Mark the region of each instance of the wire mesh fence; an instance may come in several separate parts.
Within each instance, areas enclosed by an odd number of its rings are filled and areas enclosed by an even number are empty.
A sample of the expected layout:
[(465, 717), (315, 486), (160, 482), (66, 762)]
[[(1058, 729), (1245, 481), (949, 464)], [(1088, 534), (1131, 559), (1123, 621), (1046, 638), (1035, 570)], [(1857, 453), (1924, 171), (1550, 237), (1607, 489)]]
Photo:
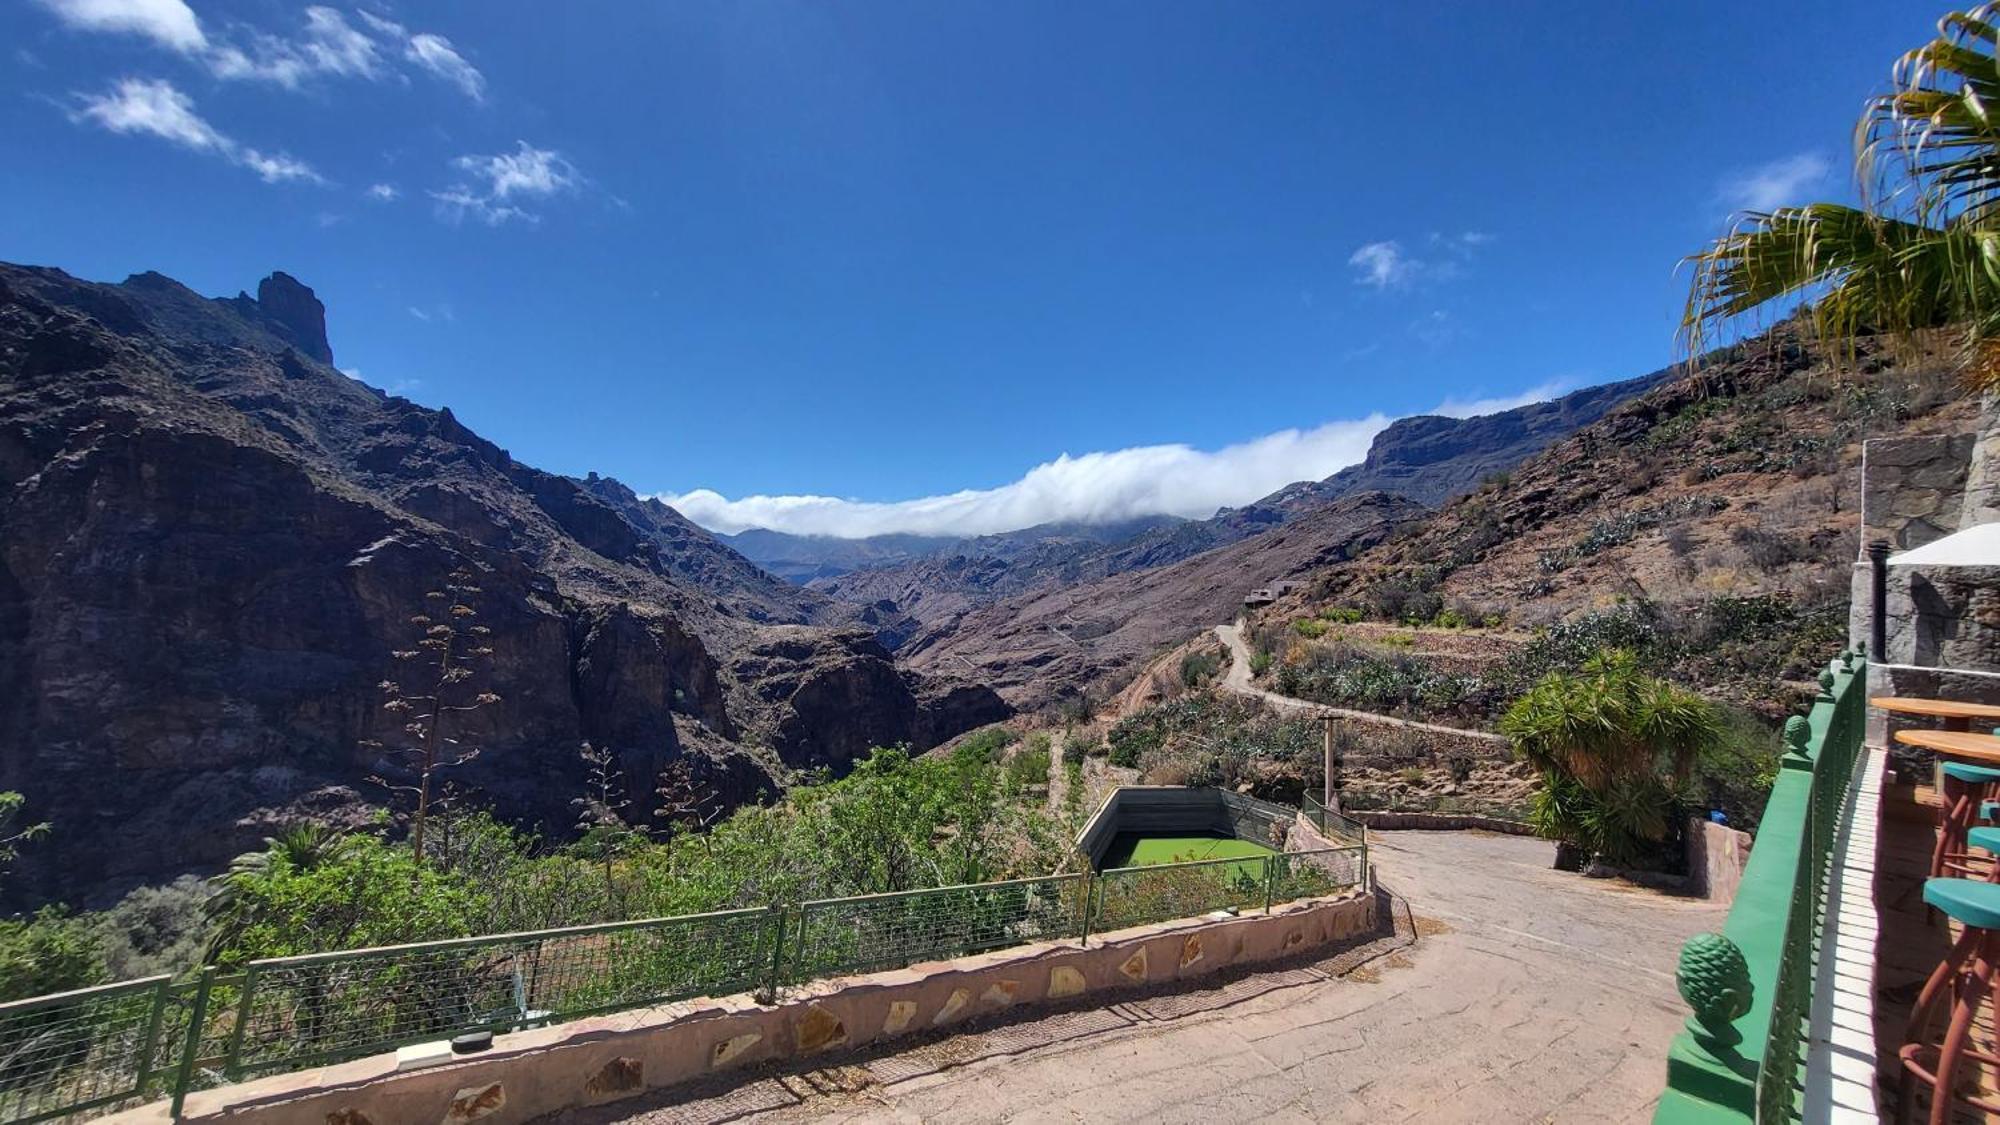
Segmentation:
[(807, 902), (803, 905), (785, 952), (784, 979), (794, 981), (839, 974), (894, 968), (1031, 942), (1081, 936), (1089, 875), (1077, 874)]
[(1097, 932), (1197, 916), (1219, 910), (1238, 910), (1267, 904), (1268, 857), (1207, 860), (1111, 869), (1100, 872), (1094, 881), (1090, 930)]
[(235, 1014), (225, 1068), (230, 1073), (309, 1065), (476, 1030), (505, 1031), (603, 1010), (752, 990), (767, 979), (776, 949), (778, 913), (770, 908), (755, 909), (254, 962), (248, 966)]
[[(158, 977), (0, 1005), (0, 1124), (105, 1112), (144, 1098), (173, 1096), (175, 1116), (186, 1093), (254, 1074), (323, 1064), (478, 1030), (504, 1031), (542, 1025), (595, 1012), (775, 988), (783, 983), (898, 967), (1034, 942), (1084, 938), (1091, 933), (1329, 894), (1365, 880), (1365, 843), (1320, 851), (1142, 866), (696, 915), (262, 960), (226, 974), (208, 968), (189, 981)], [(1232, 826), (1279, 841), (1291, 811), (1247, 800), (1231, 803)], [(1329, 836), (1350, 823), (1326, 813)]]
[(1366, 829), (1362, 823), (1327, 807), (1308, 792), (1302, 795), (1301, 810), (1305, 817), (1321, 834), (1329, 839), (1360, 844), (1365, 839)]
[(1280, 853), (1269, 858), (1270, 902), (1281, 903), (1327, 895), (1364, 882), (1367, 860), (1365, 845), (1327, 849)]
[(38, 1121), (120, 1102), (140, 1094), (160, 1063), (162, 1014), (170, 978), (160, 976), (0, 1005), (0, 1120), (16, 1122)]

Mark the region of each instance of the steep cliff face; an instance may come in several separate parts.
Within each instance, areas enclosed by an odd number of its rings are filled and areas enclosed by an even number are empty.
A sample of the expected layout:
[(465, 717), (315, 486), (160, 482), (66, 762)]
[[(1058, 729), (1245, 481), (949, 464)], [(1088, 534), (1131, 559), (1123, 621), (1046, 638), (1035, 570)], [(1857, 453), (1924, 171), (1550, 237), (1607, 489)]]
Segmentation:
[[(461, 737), (486, 751), (454, 777), (505, 816), (561, 828), (578, 781), (578, 742), (613, 746), (638, 788), (649, 790), (653, 770), (686, 754), (736, 801), (772, 789), (773, 779), (746, 746), (763, 746), (794, 765), (842, 764), (870, 744), (906, 742), (921, 748), (1007, 711), (989, 689), (936, 684), (896, 668), (882, 647), (840, 630), (865, 612), (775, 580), (668, 509), (601, 478), (580, 482), (526, 467), (443, 412), (384, 395), (329, 368), (323, 310), (309, 289), (279, 274), (259, 286), (259, 298), (205, 299), (156, 274), (98, 286), (53, 271), (0, 265), (0, 785), (27, 793), (30, 815), (56, 824), (12, 881), (15, 895), (81, 898), (137, 881), (218, 865), (286, 822), (307, 818), (361, 823), (382, 797), (366, 780), (385, 765), (364, 743), (396, 737), (376, 684), (393, 674), (392, 650), (411, 646), (411, 617), (455, 567), (478, 574), (480, 623), (491, 627), (495, 655), (485, 676), (501, 702), (471, 714)], [(766, 652), (773, 629), (802, 638), (803, 651)]]

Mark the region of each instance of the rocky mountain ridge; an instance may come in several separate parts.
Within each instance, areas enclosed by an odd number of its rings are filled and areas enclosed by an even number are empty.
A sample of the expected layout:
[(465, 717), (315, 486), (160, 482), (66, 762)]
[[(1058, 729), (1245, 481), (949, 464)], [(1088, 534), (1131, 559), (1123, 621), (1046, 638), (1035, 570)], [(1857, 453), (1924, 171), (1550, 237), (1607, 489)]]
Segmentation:
[[(1472, 418), (1417, 416), (1398, 420), (1376, 435), (1365, 459), (1321, 481), (1299, 481), (1241, 508), (1225, 508), (1206, 520), (1161, 519), (1122, 534), (1049, 536), (1037, 545), (1035, 529), (952, 544), (893, 563), (873, 562), (808, 582), (811, 589), (838, 599), (908, 616), (922, 627), (902, 635), (938, 635), (978, 608), (1035, 592), (1087, 585), (1128, 572), (1162, 567), (1260, 535), (1353, 494), (1379, 490), (1433, 506), (1475, 488), (1481, 481), (1600, 418), (1615, 407), (1673, 378), (1671, 370), (1575, 391), (1552, 400)], [(873, 540), (842, 541), (861, 551)]]
[(10, 882), (17, 897), (87, 897), (141, 880), (217, 866), (283, 825), (307, 818), (363, 824), (383, 797), (365, 779), (394, 769), (363, 742), (396, 737), (376, 684), (395, 673), (390, 653), (413, 641), (410, 619), (453, 568), (474, 570), (496, 653), (487, 677), (500, 702), (470, 715), (463, 736), (486, 751), (453, 778), (506, 817), (559, 829), (569, 822), (581, 740), (611, 746), (641, 793), (661, 766), (684, 755), (732, 803), (772, 790), (790, 766), (840, 765), (872, 744), (924, 746), (1008, 713), (992, 691), (899, 668), (874, 636), (873, 612), (777, 580), (669, 509), (602, 477), (576, 481), (526, 466), (452, 416), (372, 389), (332, 369), (321, 302), (302, 283), (275, 273), (249, 295), (211, 301), (155, 273), (112, 285), (83, 282), (53, 269), (0, 265), (0, 787), (27, 793), (26, 815), (56, 824)]

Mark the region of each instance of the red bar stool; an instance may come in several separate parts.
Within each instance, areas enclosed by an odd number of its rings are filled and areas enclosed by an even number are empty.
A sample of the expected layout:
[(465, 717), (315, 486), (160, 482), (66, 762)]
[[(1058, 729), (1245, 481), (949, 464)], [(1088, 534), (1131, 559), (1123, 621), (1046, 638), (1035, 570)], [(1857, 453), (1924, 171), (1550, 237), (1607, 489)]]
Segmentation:
[[(2000, 969), (2000, 883), (1957, 878), (1932, 878), (1925, 882), (1923, 897), (1926, 904), (1962, 924), (1962, 933), (1926, 983), (1909, 1018), (1899, 1056), (1902, 1068), (1897, 1121), (1907, 1124), (1915, 1106), (1915, 1087), (1920, 1083), (1931, 1091), (1930, 1124), (1947, 1125), (1954, 1105), (1965, 1105), (1989, 1114), (2000, 1114), (2000, 1099), (1959, 1093), (1955, 1088), (1960, 1065), (1968, 1059), (1991, 1066), (2000, 1066), (2000, 1057), (1973, 1045), (1971, 1032), (1982, 1003), (1995, 997), (1996, 969)], [(1940, 1015), (1947, 1016), (1941, 1038), (1933, 1038)]]

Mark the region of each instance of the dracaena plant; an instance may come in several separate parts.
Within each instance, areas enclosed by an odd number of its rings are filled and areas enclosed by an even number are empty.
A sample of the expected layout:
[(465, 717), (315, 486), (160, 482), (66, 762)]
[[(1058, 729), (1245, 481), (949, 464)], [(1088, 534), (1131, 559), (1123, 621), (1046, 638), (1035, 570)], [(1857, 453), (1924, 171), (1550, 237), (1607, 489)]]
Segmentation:
[(1881, 331), (1915, 344), (1940, 335), (1965, 347), (1969, 380), (1982, 390), (2000, 386), (2000, 66), (1995, 65), (1999, 4), (1986, 4), (1941, 18), (1938, 37), (1906, 53), (1894, 64), (1890, 90), (1867, 100), (1853, 142), (1862, 207), (1817, 201), (1741, 215), (1731, 231), (1691, 258), (1694, 278), (1682, 325), (1688, 353), (1698, 354), (1713, 331), (1779, 301), (1803, 300), (1812, 326), (1824, 340), (1850, 343), (1860, 334)]

